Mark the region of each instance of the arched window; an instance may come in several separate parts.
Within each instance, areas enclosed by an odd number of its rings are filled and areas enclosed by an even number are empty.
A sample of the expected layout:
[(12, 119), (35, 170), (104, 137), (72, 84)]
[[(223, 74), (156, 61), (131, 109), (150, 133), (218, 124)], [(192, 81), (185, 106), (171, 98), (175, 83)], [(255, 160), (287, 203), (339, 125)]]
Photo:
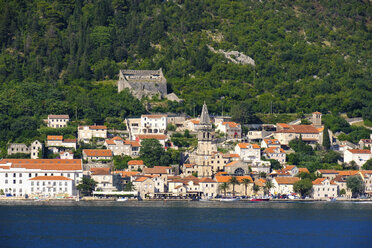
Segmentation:
[(237, 176), (243, 176), (245, 173), (243, 169), (242, 168), (238, 168), (234, 171), (234, 175)]

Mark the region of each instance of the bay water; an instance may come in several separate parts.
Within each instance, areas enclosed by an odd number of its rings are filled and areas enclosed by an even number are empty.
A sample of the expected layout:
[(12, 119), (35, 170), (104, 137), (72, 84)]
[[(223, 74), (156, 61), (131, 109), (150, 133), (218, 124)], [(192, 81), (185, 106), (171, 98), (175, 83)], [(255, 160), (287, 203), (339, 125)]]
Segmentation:
[(300, 203), (265, 202), (254, 203), (248, 202), (232, 202), (228, 203), (212, 202), (118, 202), (102, 206), (0, 206), (0, 247), (179, 247), (322, 247), (372, 247), (372, 203), (342, 203), (322, 202)]

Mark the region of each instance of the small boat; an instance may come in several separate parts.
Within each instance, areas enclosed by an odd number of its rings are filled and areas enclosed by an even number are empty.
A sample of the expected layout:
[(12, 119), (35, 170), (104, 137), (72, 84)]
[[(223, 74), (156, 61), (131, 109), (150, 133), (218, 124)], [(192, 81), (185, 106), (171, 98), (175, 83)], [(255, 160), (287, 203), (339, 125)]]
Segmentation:
[(211, 200), (208, 198), (202, 198), (198, 200), (201, 202), (208, 202)]
[(128, 200), (128, 198), (117, 198), (116, 201), (121, 202), (129, 201)]
[(250, 199), (250, 201), (268, 201), (271, 199), (267, 198), (254, 198)]
[(220, 201), (223, 202), (231, 202), (238, 201), (241, 199), (238, 197), (233, 197), (229, 198), (221, 198)]

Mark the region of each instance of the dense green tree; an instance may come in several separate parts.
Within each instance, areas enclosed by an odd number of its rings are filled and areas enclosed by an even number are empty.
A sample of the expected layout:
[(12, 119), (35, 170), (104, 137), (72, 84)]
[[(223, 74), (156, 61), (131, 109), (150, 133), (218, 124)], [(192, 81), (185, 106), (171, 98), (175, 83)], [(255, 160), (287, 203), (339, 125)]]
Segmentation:
[(272, 159), (270, 159), (271, 170), (278, 170), (283, 168), (279, 162), (279, 161)]
[(312, 189), (312, 181), (308, 178), (304, 178), (306, 179), (302, 179), (294, 183), (293, 188), (295, 192), (300, 193), (302, 197), (306, 196), (310, 194)]
[(95, 189), (95, 188), (97, 184), (93, 179), (87, 177), (83, 177), (82, 181), (77, 185), (77, 188), (83, 195), (90, 196)]
[(352, 192), (352, 197), (354, 198), (358, 197), (363, 194), (364, 194), (365, 188), (365, 184), (362, 178), (358, 175), (353, 175), (355, 176), (349, 176), (346, 181), (347, 188), (351, 190)]
[(364, 163), (362, 167), (363, 170), (372, 170), (372, 159), (370, 159)]
[(170, 158), (158, 140), (154, 139), (146, 139), (141, 142), (140, 158), (143, 160), (145, 165), (149, 167), (160, 166), (168, 166), (170, 163)]
[(328, 150), (330, 147), (330, 139), (328, 131), (328, 129), (327, 125), (324, 126), (323, 135), (323, 146)]

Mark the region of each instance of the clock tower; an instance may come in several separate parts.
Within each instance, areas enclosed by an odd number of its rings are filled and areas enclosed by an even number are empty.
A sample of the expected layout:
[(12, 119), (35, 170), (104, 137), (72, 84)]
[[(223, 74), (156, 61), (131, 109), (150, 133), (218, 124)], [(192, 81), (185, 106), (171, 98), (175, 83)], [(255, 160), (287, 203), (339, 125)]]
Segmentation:
[(209, 163), (212, 153), (217, 151), (217, 147), (214, 138), (214, 133), (212, 129), (212, 124), (211, 124), (206, 103), (204, 102), (202, 109), (202, 112), (200, 118), (200, 122), (198, 126), (198, 145), (196, 153), (196, 162), (198, 170), (198, 177), (212, 177), (212, 169)]

